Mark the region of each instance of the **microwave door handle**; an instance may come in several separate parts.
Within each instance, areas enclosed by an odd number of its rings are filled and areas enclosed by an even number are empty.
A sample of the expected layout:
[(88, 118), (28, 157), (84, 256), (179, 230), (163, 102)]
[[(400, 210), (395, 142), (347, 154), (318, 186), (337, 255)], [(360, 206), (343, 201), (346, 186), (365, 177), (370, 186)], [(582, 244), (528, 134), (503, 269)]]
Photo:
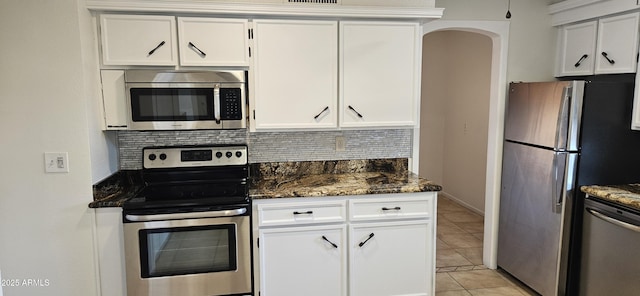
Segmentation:
[(220, 85), (216, 84), (214, 88), (214, 119), (218, 125), (219, 124), (220, 124), (221, 119), (220, 102)]

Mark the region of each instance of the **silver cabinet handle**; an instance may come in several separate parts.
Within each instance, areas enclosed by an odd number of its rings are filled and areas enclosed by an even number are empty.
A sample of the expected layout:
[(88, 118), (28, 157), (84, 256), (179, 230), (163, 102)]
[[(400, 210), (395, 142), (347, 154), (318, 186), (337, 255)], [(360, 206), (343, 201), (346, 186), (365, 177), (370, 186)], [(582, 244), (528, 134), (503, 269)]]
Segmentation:
[(196, 212), (184, 213), (161, 214), (139, 215), (131, 215), (129, 214), (125, 215), (125, 218), (130, 221), (138, 222), (142, 222), (164, 220), (189, 219), (206, 218), (211, 218), (228, 217), (241, 215), (246, 213), (247, 209), (245, 208), (238, 208), (240, 209), (217, 211)]
[(588, 212), (596, 217), (601, 219), (605, 221), (621, 227), (631, 230), (635, 232), (640, 232), (640, 226), (638, 226), (622, 221), (616, 219), (598, 211), (594, 209), (588, 208), (587, 209)]

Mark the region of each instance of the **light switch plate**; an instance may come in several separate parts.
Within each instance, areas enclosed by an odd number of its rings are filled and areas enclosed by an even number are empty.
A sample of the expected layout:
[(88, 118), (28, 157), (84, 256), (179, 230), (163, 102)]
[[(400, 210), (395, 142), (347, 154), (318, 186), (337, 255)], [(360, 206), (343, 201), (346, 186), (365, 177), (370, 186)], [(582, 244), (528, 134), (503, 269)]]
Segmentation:
[(50, 173), (69, 173), (68, 152), (44, 152), (44, 158), (45, 172)]

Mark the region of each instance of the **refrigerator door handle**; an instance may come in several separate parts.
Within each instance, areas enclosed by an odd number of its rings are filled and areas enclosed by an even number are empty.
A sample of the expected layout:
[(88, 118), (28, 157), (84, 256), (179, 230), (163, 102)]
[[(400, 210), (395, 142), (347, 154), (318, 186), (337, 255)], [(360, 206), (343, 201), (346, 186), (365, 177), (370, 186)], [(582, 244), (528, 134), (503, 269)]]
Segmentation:
[(552, 169), (552, 204), (556, 213), (562, 211), (562, 206), (564, 201), (571, 197), (575, 185), (577, 165), (578, 153), (564, 152), (556, 152), (554, 155)]
[(558, 212), (562, 204), (564, 195), (566, 191), (564, 185), (565, 184), (566, 160), (567, 152), (556, 152), (553, 157), (552, 172), (552, 204), (554, 212)]
[(570, 104), (572, 97), (572, 87), (567, 86), (563, 88), (563, 92), (562, 99), (560, 105), (560, 110), (558, 110), (557, 127), (555, 141), (555, 147), (561, 150), (569, 150), (569, 138), (568, 138), (570, 131)]

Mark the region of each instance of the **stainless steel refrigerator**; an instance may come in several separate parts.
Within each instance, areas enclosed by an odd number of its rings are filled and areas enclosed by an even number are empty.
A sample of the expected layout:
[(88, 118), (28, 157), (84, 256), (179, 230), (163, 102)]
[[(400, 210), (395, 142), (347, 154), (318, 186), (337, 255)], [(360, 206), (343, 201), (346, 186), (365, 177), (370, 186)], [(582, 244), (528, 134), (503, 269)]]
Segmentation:
[(615, 77), (609, 81), (565, 81), (530, 83), (511, 83), (506, 114), (498, 241), (498, 266), (537, 292), (543, 295), (575, 295), (573, 289), (578, 285), (579, 259), (579, 232), (584, 194), (579, 191), (579, 186), (595, 184), (615, 184), (640, 181), (640, 133), (630, 130), (634, 83), (633, 75)]

